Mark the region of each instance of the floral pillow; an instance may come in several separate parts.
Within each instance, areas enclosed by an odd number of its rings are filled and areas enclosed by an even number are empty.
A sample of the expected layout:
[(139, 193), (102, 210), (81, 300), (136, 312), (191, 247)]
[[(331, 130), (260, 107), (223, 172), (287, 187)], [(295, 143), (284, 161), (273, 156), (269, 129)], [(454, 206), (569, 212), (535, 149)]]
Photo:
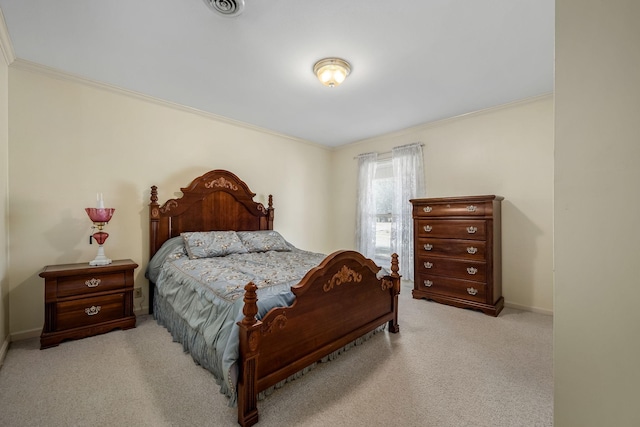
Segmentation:
[(291, 248), (284, 238), (277, 231), (267, 230), (262, 231), (239, 231), (237, 233), (245, 248), (250, 252), (282, 251), (291, 251)]
[(239, 238), (235, 231), (211, 231), (207, 232), (187, 232), (181, 233), (187, 253), (190, 259), (207, 258), (223, 256), (236, 253), (244, 253), (248, 252)]

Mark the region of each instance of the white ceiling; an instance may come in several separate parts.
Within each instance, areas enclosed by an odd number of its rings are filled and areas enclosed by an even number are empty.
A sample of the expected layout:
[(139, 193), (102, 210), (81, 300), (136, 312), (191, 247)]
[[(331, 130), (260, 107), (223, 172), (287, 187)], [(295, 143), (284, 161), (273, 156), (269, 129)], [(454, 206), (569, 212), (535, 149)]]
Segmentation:
[[(323, 0), (246, 0), (242, 14), (226, 18), (213, 11), (201, 0), (0, 0), (0, 5), (16, 57), (68, 73), (190, 107), (294, 137), (329, 146), (337, 146), (413, 126), (553, 92), (554, 48), (554, 0)], [(311, 72), (314, 62), (328, 56), (338, 56), (351, 62), (353, 72), (341, 86), (334, 88), (323, 87)]]

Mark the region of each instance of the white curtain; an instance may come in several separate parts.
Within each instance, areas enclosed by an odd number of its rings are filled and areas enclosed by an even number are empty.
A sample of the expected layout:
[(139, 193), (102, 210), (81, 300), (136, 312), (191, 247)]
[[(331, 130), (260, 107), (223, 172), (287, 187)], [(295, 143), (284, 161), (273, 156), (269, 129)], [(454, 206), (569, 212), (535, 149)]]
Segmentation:
[(392, 148), (392, 159), (394, 179), (394, 186), (392, 212), (391, 243), (391, 250), (399, 255), (400, 263), (400, 274), (407, 280), (413, 280), (414, 276), (413, 230), (412, 205), (408, 200), (425, 197), (425, 189), (422, 144), (416, 143)]
[(356, 234), (356, 243), (358, 252), (369, 258), (374, 258), (375, 254), (376, 232), (376, 212), (375, 195), (373, 187), (377, 161), (377, 153), (366, 153), (358, 156), (358, 176)]

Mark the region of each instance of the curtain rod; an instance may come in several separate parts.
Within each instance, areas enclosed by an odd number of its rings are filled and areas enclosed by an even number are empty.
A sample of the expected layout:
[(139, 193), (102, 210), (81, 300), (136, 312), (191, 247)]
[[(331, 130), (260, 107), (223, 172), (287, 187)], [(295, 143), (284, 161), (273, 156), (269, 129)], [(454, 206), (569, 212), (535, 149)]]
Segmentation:
[[(390, 154), (392, 154), (392, 150), (394, 149), (412, 146), (415, 145), (419, 145), (424, 148), (425, 144), (423, 143), (409, 143), (411, 144), (407, 144), (399, 146), (393, 147), (393, 149), (388, 151), (377, 153), (378, 156), (382, 156)], [(369, 152), (365, 153), (362, 153), (352, 158), (354, 159), (354, 160), (359, 158), (359, 157), (367, 154), (371, 154), (374, 152)]]

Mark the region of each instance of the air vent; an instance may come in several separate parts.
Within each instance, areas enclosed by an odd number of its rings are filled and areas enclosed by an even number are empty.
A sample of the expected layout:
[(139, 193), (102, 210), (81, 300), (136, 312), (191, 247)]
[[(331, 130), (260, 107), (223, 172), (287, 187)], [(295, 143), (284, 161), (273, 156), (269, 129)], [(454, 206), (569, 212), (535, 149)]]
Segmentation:
[(205, 3), (213, 10), (219, 14), (228, 17), (233, 17), (241, 14), (244, 8), (244, 0), (204, 0)]

